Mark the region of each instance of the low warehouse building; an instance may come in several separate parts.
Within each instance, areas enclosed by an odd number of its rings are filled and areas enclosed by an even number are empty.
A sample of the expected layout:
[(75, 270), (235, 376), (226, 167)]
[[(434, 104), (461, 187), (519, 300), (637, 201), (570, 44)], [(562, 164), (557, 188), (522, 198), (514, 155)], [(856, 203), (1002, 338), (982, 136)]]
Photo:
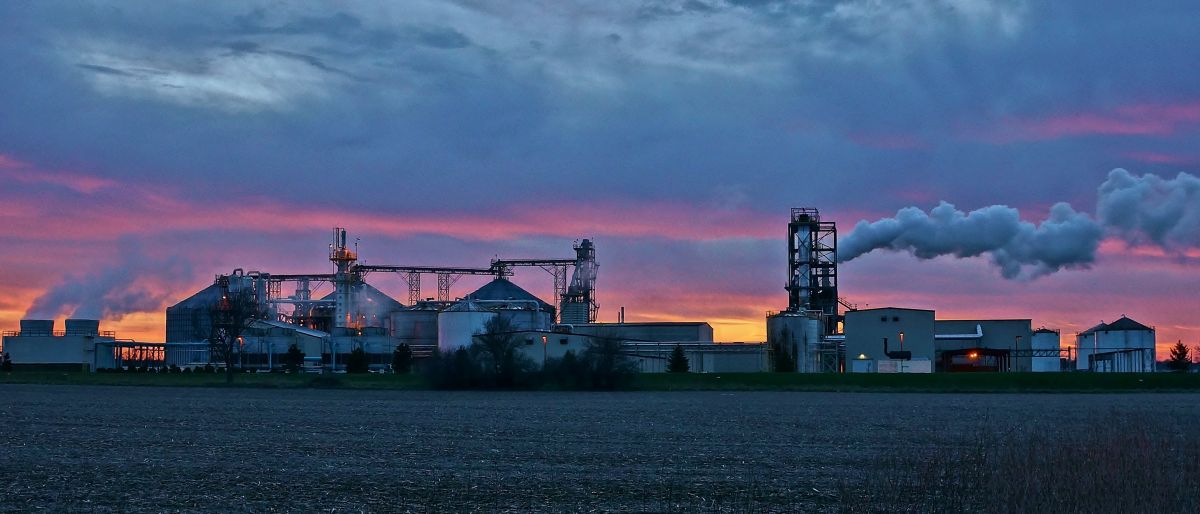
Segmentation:
[(614, 338), (630, 341), (713, 341), (713, 328), (706, 322), (623, 322), (621, 323), (594, 323), (567, 325), (572, 333)]
[[(769, 370), (769, 354), (767, 345), (763, 343), (716, 343), (709, 341), (619, 341), (621, 354), (633, 361), (639, 371), (651, 373), (666, 372), (669, 359), (676, 346), (681, 347), (689, 361), (689, 371), (701, 373), (761, 372)], [(587, 334), (569, 333), (558, 331), (516, 331), (509, 335), (518, 341), (522, 354), (540, 366), (554, 360), (562, 359), (568, 352), (572, 352), (581, 359), (591, 347), (604, 342), (601, 338)], [(479, 341), (481, 336), (476, 334), (474, 340)], [(613, 340), (604, 335), (604, 339)]]
[(935, 369), (942, 371), (968, 372), (973, 371), (1004, 371), (1027, 372), (1032, 371), (1032, 323), (1031, 319), (991, 320), (975, 319), (971, 320), (936, 320), (935, 325), (935, 350), (937, 357)]
[(677, 346), (681, 348), (688, 360), (689, 372), (704, 373), (740, 373), (769, 371), (770, 357), (767, 343), (723, 343), (701, 342), (638, 342), (630, 341), (622, 345), (623, 352), (636, 363), (640, 372), (647, 373), (668, 372), (668, 364), (672, 353)]
[(844, 327), (847, 372), (971, 372), (976, 371), (1011, 372), (1058, 371), (1060, 361), (1057, 333), (1045, 329), (1038, 331), (1037, 348), (1031, 319), (976, 319), (938, 320), (933, 310), (895, 308), (878, 308), (846, 311)]
[[(67, 319), (64, 331), (55, 331), (54, 320), (20, 320), (20, 331), (4, 333), (0, 351), (8, 353), (16, 369), (48, 369), (69, 371), (90, 370), (115, 367), (121, 356), (116, 348), (115, 333), (99, 331), (99, 320), (77, 319)], [(126, 355), (135, 353), (127, 350)]]

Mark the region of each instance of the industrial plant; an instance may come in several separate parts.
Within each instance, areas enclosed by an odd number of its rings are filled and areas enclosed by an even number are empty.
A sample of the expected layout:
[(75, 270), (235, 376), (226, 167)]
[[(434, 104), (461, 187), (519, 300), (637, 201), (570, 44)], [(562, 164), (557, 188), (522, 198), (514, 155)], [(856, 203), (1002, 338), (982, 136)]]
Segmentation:
[[(1064, 347), (1059, 330), (1033, 326), (1031, 319), (938, 319), (933, 310), (894, 307), (861, 309), (839, 294), (838, 227), (813, 208), (792, 208), (787, 226), (787, 307), (765, 317), (767, 341), (743, 343), (714, 342), (712, 326), (705, 322), (625, 322), (622, 311), (616, 323), (598, 323), (597, 248), (591, 239), (580, 239), (570, 255), (547, 258), (495, 259), (481, 267), (456, 267), (365, 264), (359, 261), (357, 247), (349, 245), (346, 229), (333, 228), (327, 256), (333, 272), (284, 274), (238, 269), (215, 277), (212, 284), (166, 309), (166, 342), (142, 342), (118, 339), (114, 333), (101, 331), (97, 320), (67, 319), (64, 331), (55, 331), (54, 320), (22, 320), (19, 332), (4, 332), (3, 349), (17, 366), (99, 370), (133, 366), (195, 368), (216, 363), (210, 341), (221, 327), (213, 310), (233, 298), (245, 298), (252, 306), (253, 318), (238, 332), (235, 363), (244, 370), (281, 370), (284, 355), (295, 348), (304, 354), (304, 371), (342, 372), (352, 351), (367, 354), (371, 370), (387, 371), (396, 348), (406, 344), (417, 360), (472, 345), (490, 320), (502, 318), (527, 357), (540, 363), (583, 351), (599, 340), (619, 341), (623, 352), (643, 372), (664, 372), (671, 353), (678, 347), (686, 353), (692, 372), (907, 373), (962, 372), (1147, 372), (1155, 370), (1155, 329), (1126, 317), (1080, 332)], [(540, 298), (509, 280), (521, 268), (543, 270), (553, 285), (553, 298)], [(367, 281), (385, 274), (396, 274), (407, 287), (407, 298), (396, 300)], [(486, 276), (488, 283), (459, 297), (451, 293), (454, 285), (464, 276)], [(436, 296), (425, 296), (424, 281), (436, 282)], [(328, 295), (314, 295), (319, 286), (332, 286)]]

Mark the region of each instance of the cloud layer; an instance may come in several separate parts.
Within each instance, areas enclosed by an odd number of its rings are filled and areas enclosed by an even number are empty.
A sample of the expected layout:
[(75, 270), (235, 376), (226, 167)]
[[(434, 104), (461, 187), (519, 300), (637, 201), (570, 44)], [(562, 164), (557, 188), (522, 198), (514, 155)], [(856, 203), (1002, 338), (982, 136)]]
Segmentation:
[[(125, 265), (118, 241), (137, 241), (148, 264), (182, 261), (171, 283), (146, 282), (166, 304), (235, 267), (297, 272), (321, 268), (325, 232), (340, 224), (363, 237), (365, 255), (376, 262), (473, 265), (500, 253), (517, 257), (562, 253), (576, 237), (594, 236), (600, 246), (603, 305), (626, 305), (631, 316), (721, 319), (730, 338), (753, 338), (763, 312), (784, 304), (783, 231), (788, 207), (812, 206), (843, 224), (891, 215), (910, 205), (1009, 206), (975, 211), (946, 206), (910, 214), (909, 223), (954, 235), (958, 243), (880, 225), (880, 236), (923, 254), (979, 255), (962, 260), (941, 256), (925, 267), (906, 253), (871, 253), (844, 265), (845, 294), (862, 303), (903, 298), (916, 284), (895, 277), (886, 289), (857, 279), (875, 269), (902, 268), (911, 279), (942, 286), (921, 298), (955, 304), (960, 295), (987, 289), (999, 299), (978, 299), (980, 316), (1019, 296), (1037, 308), (1026, 315), (1067, 323), (1090, 322), (1154, 304), (1148, 323), (1176, 326), (1162, 338), (1200, 338), (1170, 305), (1189, 299), (1139, 297), (1149, 284), (1198, 286), (1195, 270), (1195, 192), (1179, 172), (1196, 173), (1200, 95), (1192, 50), (1200, 45), (1200, 12), (1191, 2), (1098, 0), (1057, 2), (946, 0), (924, 2), (683, 0), (594, 2), (417, 0), (400, 3), (284, 4), (265, 0), (207, 2), (184, 9), (165, 2), (0, 2), (0, 297), (0, 324), (10, 326), (41, 296), (68, 282), (104, 284), (105, 269)], [(1060, 272), (1032, 281), (980, 283), (995, 264), (1008, 276), (1029, 277), (1087, 265), (1106, 280), (1082, 287)], [(117, 328), (148, 338), (161, 337), (160, 309), (127, 315)], [(1078, 312), (1060, 304), (1061, 287), (1084, 288), (1095, 308)], [(1101, 203), (1096, 183), (1113, 185)], [(1114, 168), (1130, 168), (1128, 177), (1105, 175)]]

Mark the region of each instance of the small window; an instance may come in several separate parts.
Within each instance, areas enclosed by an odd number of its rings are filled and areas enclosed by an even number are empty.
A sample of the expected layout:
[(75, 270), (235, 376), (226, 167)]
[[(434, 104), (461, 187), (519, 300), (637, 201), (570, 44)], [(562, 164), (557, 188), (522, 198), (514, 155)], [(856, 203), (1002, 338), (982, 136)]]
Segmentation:
[(560, 340), (560, 344), (563, 345), (567, 345), (568, 343), (568, 338), (561, 338)]
[(887, 322), (887, 317), (885, 316), (881, 316), (881, 322)]
[(893, 322), (899, 322), (900, 320), (900, 318), (894, 316), (892, 319)]
[(528, 338), (525, 340), (525, 344), (528, 345), (532, 345), (534, 344), (534, 340), (532, 338)]

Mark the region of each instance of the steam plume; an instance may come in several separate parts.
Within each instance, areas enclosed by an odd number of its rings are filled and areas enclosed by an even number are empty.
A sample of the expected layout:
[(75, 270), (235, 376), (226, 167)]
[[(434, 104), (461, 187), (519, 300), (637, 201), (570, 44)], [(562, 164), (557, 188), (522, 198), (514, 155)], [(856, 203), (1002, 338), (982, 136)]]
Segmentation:
[(1135, 176), (1123, 169), (1114, 169), (1100, 187), (1097, 214), (1098, 218), (1115, 233), (1130, 243), (1137, 244), (1150, 242), (1169, 250), (1180, 250), (1200, 246), (1200, 178), (1186, 173), (1180, 173), (1173, 179), (1167, 180), (1154, 175)]
[(872, 222), (860, 221), (840, 243), (839, 260), (845, 262), (878, 249), (906, 251), (921, 259), (949, 256), (963, 258), (987, 255), (1007, 279), (1030, 279), (1071, 268), (1087, 268), (1094, 260), (1100, 241), (1108, 234), (1120, 237), (1130, 244), (1153, 243), (1171, 251), (1200, 246), (1200, 178), (1184, 173), (1169, 181), (1153, 175), (1135, 176), (1122, 169), (1115, 169), (1099, 188), (1097, 220), (1065, 203), (1054, 204), (1047, 219), (1037, 224), (1021, 220), (1017, 209), (999, 204), (966, 213), (945, 202), (927, 212), (915, 207), (901, 209), (896, 216)]
[(162, 259), (151, 258), (143, 253), (140, 243), (132, 240), (123, 240), (119, 243), (121, 259), (113, 266), (94, 273), (79, 276), (69, 275), (59, 284), (36, 298), (24, 317), (28, 319), (52, 319), (65, 314), (70, 317), (93, 319), (119, 319), (130, 313), (151, 311), (163, 308), (170, 295), (169, 284), (180, 277), (190, 276), (190, 264), (177, 257)]

